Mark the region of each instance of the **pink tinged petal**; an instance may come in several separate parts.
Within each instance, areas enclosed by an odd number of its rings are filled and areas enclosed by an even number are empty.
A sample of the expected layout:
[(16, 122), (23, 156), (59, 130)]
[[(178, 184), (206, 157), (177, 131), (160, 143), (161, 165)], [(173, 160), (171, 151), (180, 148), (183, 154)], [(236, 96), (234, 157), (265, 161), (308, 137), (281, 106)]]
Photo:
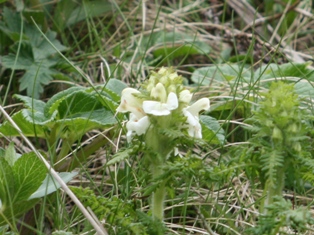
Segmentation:
[(203, 110), (209, 110), (210, 106), (210, 102), (208, 98), (203, 98), (197, 101), (193, 104), (187, 108), (187, 111), (191, 113), (192, 115), (197, 116), (198, 116), (199, 112)]

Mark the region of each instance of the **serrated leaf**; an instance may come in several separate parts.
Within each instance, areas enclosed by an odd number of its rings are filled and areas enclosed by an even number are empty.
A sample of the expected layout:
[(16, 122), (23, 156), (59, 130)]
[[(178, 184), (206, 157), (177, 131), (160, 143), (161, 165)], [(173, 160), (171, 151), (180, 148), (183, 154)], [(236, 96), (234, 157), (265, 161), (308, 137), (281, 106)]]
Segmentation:
[(26, 200), (38, 189), (45, 178), (47, 173), (47, 169), (43, 162), (37, 157), (34, 152), (24, 154), (17, 160), (12, 168), (13, 172), (14, 180), (15, 184), (14, 197), (12, 201), (15, 202)]
[[(53, 69), (53, 66), (57, 65), (58, 61), (58, 57), (52, 57), (52, 55), (56, 54), (56, 49), (59, 51), (63, 51), (67, 48), (61, 44), (56, 38), (56, 33), (49, 30), (45, 33), (46, 39), (34, 25), (30, 25), (25, 20), (24, 26), (23, 39), (22, 43), (18, 42), (10, 48), (16, 54), (11, 54), (2, 57), (2, 63), (7, 68), (22, 70), (27, 70), (20, 80), (20, 91), (27, 89), (27, 95), (37, 98), (43, 91), (43, 86), (48, 84), (53, 79), (52, 75), (58, 73), (57, 71)], [(4, 20), (7, 24), (0, 24), (0, 29), (7, 34), (10, 30), (20, 35), (21, 17), (11, 12), (7, 8), (4, 11)], [(12, 32), (8, 34), (13, 40), (17, 41), (15, 37), (13, 38)], [(16, 55), (18, 46), (20, 45), (19, 55)], [(55, 46), (53, 47), (50, 43), (51, 43)], [(20, 37), (18, 37), (18, 38), (20, 42)]]
[[(53, 179), (51, 175), (48, 174), (44, 180), (41, 185), (28, 199), (29, 200), (36, 198), (40, 198), (45, 196), (49, 194), (54, 192), (61, 187), (59, 183)], [(73, 179), (78, 173), (79, 172), (60, 172), (62, 173), (58, 173), (58, 174), (62, 179), (64, 183), (66, 183)]]
[(68, 89), (60, 92), (56, 94), (52, 97), (49, 100), (46, 104), (44, 111), (44, 112), (46, 116), (50, 116), (52, 114), (56, 111), (57, 111), (60, 104), (60, 103), (70, 95), (73, 93), (83, 90), (85, 90), (85, 88), (79, 87), (72, 87)]
[(14, 41), (18, 41), (20, 38), (21, 18), (19, 13), (17, 12), (12, 11), (10, 8), (6, 7), (4, 7), (3, 10), (3, 20), (4, 21), (0, 22), (0, 30), (1, 30)]
[(106, 164), (106, 166), (109, 166), (120, 162), (123, 161), (129, 157), (130, 157), (130, 155), (133, 151), (133, 149), (127, 149), (123, 151), (121, 151), (119, 152), (114, 155)]
[(31, 97), (14, 94), (16, 95), (12, 96), (18, 99), (23, 102), (26, 107), (35, 111), (40, 111), (38, 112), (44, 113), (44, 110), (46, 103), (40, 100), (35, 99)]
[(18, 70), (27, 70), (35, 62), (33, 57), (33, 53), (31, 45), (27, 42), (22, 42), (20, 46), (20, 51), (18, 56), (18, 58), (16, 54), (9, 53), (11, 54), (4, 56), (1, 57), (3, 66), (7, 68)]
[(224, 144), (225, 142), (225, 137), (224, 132), (220, 125), (216, 119), (212, 117), (204, 115), (202, 115), (201, 114), (200, 119), (202, 126), (202, 131), (203, 139), (208, 142), (215, 144)]
[(26, 90), (28, 96), (34, 97), (34, 98), (38, 99), (43, 90), (44, 85), (47, 85), (52, 79), (53, 81), (53, 77), (52, 75), (57, 72), (56, 71), (48, 67), (47, 66), (47, 61), (42, 62), (44, 63), (36, 64), (32, 64), (21, 78), (20, 81), (20, 86), (19, 90), (21, 91)]
[(87, 117), (91, 115), (91, 111), (101, 109), (103, 108), (103, 106), (93, 94), (88, 93), (83, 90), (79, 90), (78, 92), (72, 93), (68, 95), (59, 103), (58, 110), (59, 115), (60, 119), (64, 118)]
[[(40, 114), (39, 115), (35, 115), (35, 119), (34, 117), (34, 113), (33, 115), (30, 110), (23, 109), (12, 116), (13, 121), (17, 124), (23, 133), (23, 134), (27, 136), (33, 137), (35, 136), (44, 138), (46, 136), (45, 133), (45, 129), (43, 125), (45, 125), (49, 123), (54, 118), (48, 119)], [(4, 123), (0, 125), (0, 133), (5, 136), (18, 136), (20, 135), (18, 131), (7, 121), (4, 122)]]

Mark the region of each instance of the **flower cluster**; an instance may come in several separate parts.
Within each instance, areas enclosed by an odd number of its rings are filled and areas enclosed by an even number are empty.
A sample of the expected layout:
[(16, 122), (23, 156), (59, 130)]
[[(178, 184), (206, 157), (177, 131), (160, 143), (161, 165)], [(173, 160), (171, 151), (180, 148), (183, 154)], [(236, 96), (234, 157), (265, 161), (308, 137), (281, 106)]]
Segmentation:
[[(126, 125), (128, 131), (127, 134), (127, 140), (130, 141), (133, 135), (143, 135), (153, 125), (159, 125), (165, 128), (171, 128), (175, 126), (180, 129), (187, 129), (189, 136), (197, 138), (202, 138), (201, 126), (199, 122), (199, 112), (203, 110), (208, 110), (210, 106), (210, 102), (208, 98), (203, 98), (190, 105), (192, 95), (189, 90), (185, 89), (182, 84), (182, 77), (177, 74), (172, 68), (162, 68), (157, 72), (153, 72), (148, 81), (143, 84), (141, 91), (131, 88), (127, 88), (122, 91), (121, 103), (117, 109), (117, 112), (125, 113), (130, 111), (130, 118)], [(175, 119), (175, 116), (179, 117), (183, 115), (185, 117), (183, 123)]]

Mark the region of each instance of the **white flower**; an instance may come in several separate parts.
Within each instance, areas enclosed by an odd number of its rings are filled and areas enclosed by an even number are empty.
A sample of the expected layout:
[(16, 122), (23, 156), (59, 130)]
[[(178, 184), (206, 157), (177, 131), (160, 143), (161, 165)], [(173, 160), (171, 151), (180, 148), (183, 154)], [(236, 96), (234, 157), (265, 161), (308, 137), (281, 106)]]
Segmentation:
[(179, 101), (183, 102), (187, 104), (189, 104), (192, 98), (193, 94), (191, 94), (189, 90), (184, 90), (180, 92), (179, 97)]
[(146, 114), (151, 114), (157, 116), (165, 116), (170, 114), (172, 112), (170, 111), (178, 108), (178, 99), (176, 94), (172, 92), (171, 91), (168, 95), (166, 103), (155, 101), (144, 101), (143, 104), (143, 109)]
[(140, 118), (139, 118), (135, 115), (132, 112), (130, 115), (130, 120), (127, 122), (126, 126), (128, 131), (127, 134), (127, 141), (130, 142), (132, 138), (133, 133), (134, 131), (137, 135), (141, 135), (145, 134), (150, 124), (150, 122), (148, 116), (144, 116)]
[(183, 114), (187, 117), (188, 129), (188, 134), (193, 137), (198, 138), (202, 138), (202, 133), (201, 126), (199, 122), (199, 112), (203, 110), (209, 110), (210, 106), (210, 102), (208, 98), (202, 98), (190, 106), (187, 106), (189, 107), (183, 109)]
[(122, 91), (122, 93), (121, 102), (119, 106), (116, 111), (119, 112), (123, 113), (130, 112), (134, 114), (139, 118), (144, 116), (146, 114), (143, 112), (142, 105), (142, 101), (133, 95), (134, 94), (139, 94), (141, 93), (137, 90), (132, 88), (127, 88)]

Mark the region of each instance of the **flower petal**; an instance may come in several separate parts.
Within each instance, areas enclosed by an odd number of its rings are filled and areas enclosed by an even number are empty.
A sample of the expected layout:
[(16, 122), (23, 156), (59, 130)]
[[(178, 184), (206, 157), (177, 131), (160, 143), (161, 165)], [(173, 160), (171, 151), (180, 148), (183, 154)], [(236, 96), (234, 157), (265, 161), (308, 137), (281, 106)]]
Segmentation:
[(145, 134), (150, 125), (149, 117), (147, 116), (145, 116), (139, 119), (136, 119), (135, 115), (132, 115), (131, 113), (130, 119), (127, 123), (126, 126), (128, 131), (127, 134), (127, 141), (130, 142), (132, 138), (132, 137), (134, 131), (137, 135), (140, 135)]
[(187, 112), (188, 110), (192, 115), (197, 116), (198, 116), (199, 112), (203, 110), (209, 110), (210, 106), (210, 102), (208, 98), (203, 98), (197, 101), (193, 104), (187, 108)]
[(156, 101), (144, 101), (143, 104), (143, 109), (145, 113), (150, 114), (157, 116), (165, 116), (170, 114), (171, 113), (169, 109), (167, 104)]
[(201, 126), (199, 122), (198, 116), (195, 116), (186, 109), (183, 109), (183, 113), (187, 118), (186, 123), (187, 121), (188, 127), (188, 134), (192, 137), (198, 138), (202, 138), (202, 131)]
[(138, 117), (140, 117), (144, 116), (144, 113), (141, 107), (142, 105), (142, 101), (134, 96), (133, 94), (139, 94), (141, 93), (137, 90), (132, 88), (127, 88), (122, 91), (122, 93), (121, 102), (116, 111), (119, 112), (123, 113), (130, 112), (134, 114)]
[(167, 99), (167, 106), (169, 110), (173, 110), (178, 108), (178, 100), (177, 96), (174, 92), (170, 92)]
[(189, 104), (192, 98), (193, 94), (191, 94), (189, 90), (184, 90), (180, 92), (179, 96), (179, 100), (182, 102)]

